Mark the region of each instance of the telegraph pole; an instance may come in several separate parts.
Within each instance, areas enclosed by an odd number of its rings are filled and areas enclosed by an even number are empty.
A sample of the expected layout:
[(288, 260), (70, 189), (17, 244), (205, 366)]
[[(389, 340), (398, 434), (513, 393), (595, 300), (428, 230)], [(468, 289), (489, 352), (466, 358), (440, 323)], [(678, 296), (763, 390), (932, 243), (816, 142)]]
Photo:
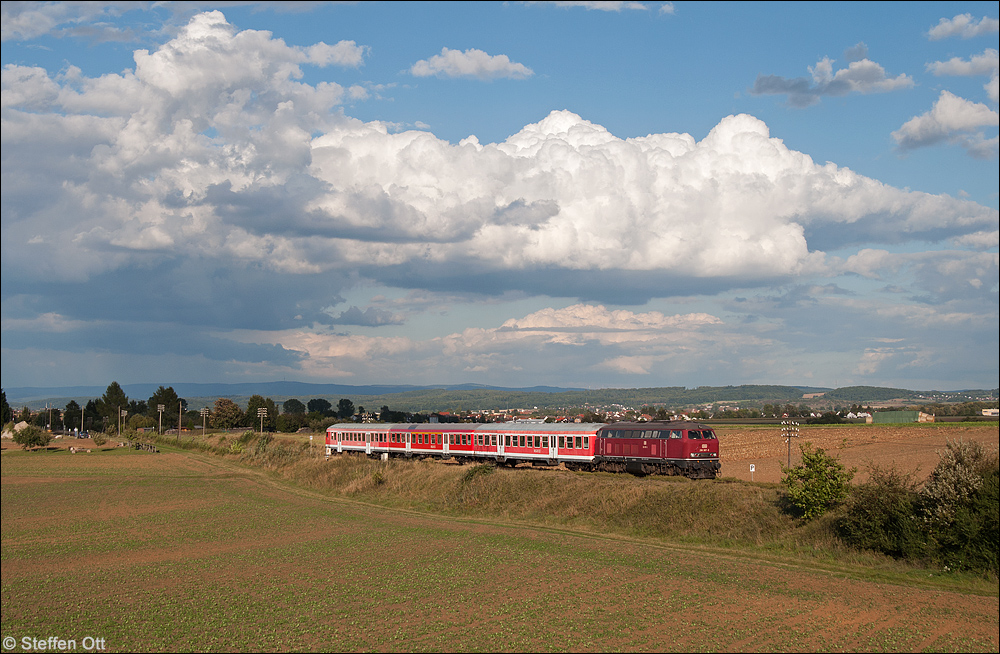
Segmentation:
[(791, 441), (793, 437), (799, 437), (799, 428), (798, 430), (799, 423), (790, 420), (788, 421), (782, 421), (782, 430), (781, 432), (787, 443), (788, 454), (787, 455), (787, 467), (790, 468), (791, 446)]

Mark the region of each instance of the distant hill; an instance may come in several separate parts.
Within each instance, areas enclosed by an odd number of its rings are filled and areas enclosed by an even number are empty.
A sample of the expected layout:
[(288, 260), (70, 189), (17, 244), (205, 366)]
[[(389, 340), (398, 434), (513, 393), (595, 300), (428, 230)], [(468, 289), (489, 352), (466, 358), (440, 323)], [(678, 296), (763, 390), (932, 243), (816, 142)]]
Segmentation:
[[(160, 385), (171, 386), (194, 410), (213, 404), (217, 398), (226, 397), (244, 406), (251, 395), (258, 394), (280, 403), (291, 398), (307, 401), (313, 398), (324, 398), (335, 404), (342, 398), (350, 399), (355, 405), (375, 409), (387, 406), (396, 411), (425, 412), (518, 408), (604, 407), (617, 404), (633, 407), (648, 405), (675, 408), (717, 403), (784, 403), (801, 404), (804, 395), (822, 393), (818, 401), (842, 404), (923, 403), (965, 401), (972, 399), (997, 399), (997, 390), (926, 391), (861, 386), (832, 389), (808, 386), (748, 385), (691, 388), (673, 387), (592, 390), (543, 386), (512, 388), (475, 384), (460, 384), (433, 386), (320, 384), (281, 381), (262, 383), (219, 384), (186, 383), (170, 384), (129, 384), (122, 387), (129, 398), (147, 400)], [(87, 386), (49, 388), (23, 387), (4, 389), (10, 406), (38, 409), (47, 405), (63, 408), (71, 399), (83, 404), (102, 395), (107, 387)]]
[[(291, 398), (345, 398), (395, 396), (404, 393), (450, 391), (466, 391), (471, 392), (502, 391), (524, 393), (557, 393), (579, 391), (584, 389), (539, 386), (520, 388), (508, 388), (469, 383), (465, 384), (430, 386), (404, 385), (360, 385), (322, 384), (288, 381), (273, 382), (228, 384), (214, 383), (173, 383), (123, 384), (122, 388), (129, 398), (145, 400), (152, 396), (160, 386), (171, 386), (178, 395), (190, 401), (195, 398), (211, 398), (212, 402), (221, 397), (237, 400), (257, 394), (280, 401)], [(16, 407), (27, 406), (33, 409), (43, 407), (47, 403), (60, 407), (72, 399), (82, 403), (102, 396), (106, 392), (107, 386), (67, 386), (63, 387), (16, 387), (4, 389), (9, 404)]]

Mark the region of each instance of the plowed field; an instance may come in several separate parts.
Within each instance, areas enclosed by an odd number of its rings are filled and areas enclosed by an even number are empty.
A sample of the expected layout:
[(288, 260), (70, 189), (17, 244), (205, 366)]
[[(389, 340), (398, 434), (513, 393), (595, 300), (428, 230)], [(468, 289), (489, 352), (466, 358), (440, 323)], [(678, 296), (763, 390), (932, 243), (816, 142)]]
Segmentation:
[[(913, 475), (919, 480), (929, 475), (939, 461), (938, 452), (944, 449), (949, 440), (977, 441), (992, 449), (1000, 447), (1000, 429), (996, 423), (943, 423), (916, 425), (855, 425), (821, 426), (799, 425), (799, 434), (791, 443), (791, 463), (796, 464), (801, 444), (809, 443), (839, 457), (846, 466), (857, 468), (856, 483), (867, 479), (867, 467), (872, 463), (882, 466), (894, 466)], [(781, 464), (787, 464), (789, 449), (780, 427), (717, 427), (723, 464), (723, 476), (751, 480), (750, 464), (754, 464), (753, 480), (774, 482), (781, 481)]]

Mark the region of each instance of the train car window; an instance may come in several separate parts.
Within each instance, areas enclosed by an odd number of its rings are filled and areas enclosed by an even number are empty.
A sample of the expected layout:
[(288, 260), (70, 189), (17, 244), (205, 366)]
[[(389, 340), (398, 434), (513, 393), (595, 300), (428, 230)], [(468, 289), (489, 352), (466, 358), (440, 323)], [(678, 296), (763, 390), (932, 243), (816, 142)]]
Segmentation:
[(589, 436), (584, 436), (583, 439), (583, 449), (589, 449)]
[(576, 436), (575, 439), (576, 446), (575, 449), (582, 449), (582, 437), (580, 436)]
[(548, 448), (549, 446), (549, 438), (547, 435), (543, 435), (545, 436), (542, 436), (542, 447), (544, 448)]
[(682, 437), (682, 432), (679, 430), (672, 430), (670, 433), (670, 438), (673, 439), (681, 439)]
[(520, 435), (519, 440), (519, 445), (520, 447), (524, 447), (525, 445), (525, 437), (524, 435)]

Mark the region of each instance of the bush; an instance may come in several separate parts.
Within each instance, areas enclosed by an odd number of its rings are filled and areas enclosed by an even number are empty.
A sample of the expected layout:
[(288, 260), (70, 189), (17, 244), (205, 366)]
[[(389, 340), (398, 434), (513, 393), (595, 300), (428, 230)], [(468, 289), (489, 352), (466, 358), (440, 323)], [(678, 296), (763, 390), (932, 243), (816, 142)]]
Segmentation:
[(988, 452), (979, 442), (948, 442), (945, 451), (939, 453), (941, 460), (920, 492), (920, 511), (931, 538), (935, 543), (942, 562), (952, 568), (987, 570), (997, 574), (1000, 557), (1000, 543), (998, 539), (998, 516), (1000, 500), (1000, 465), (996, 451)]
[(35, 447), (43, 447), (47, 446), (51, 439), (51, 434), (33, 425), (29, 425), (14, 433), (13, 437), (13, 441), (21, 446), (23, 450)]
[(845, 542), (853, 547), (872, 550), (898, 558), (917, 559), (927, 555), (927, 541), (922, 522), (916, 514), (919, 501), (916, 485), (911, 476), (900, 472), (894, 468), (882, 468), (872, 465), (868, 481), (851, 489), (846, 502), (845, 515), (836, 522), (836, 531)]
[(845, 499), (848, 493), (849, 484), (855, 473), (854, 469), (846, 470), (837, 457), (827, 455), (822, 448), (812, 449), (811, 444), (807, 443), (800, 447), (803, 462), (791, 468), (782, 467), (784, 476), (781, 482), (787, 489), (789, 501), (798, 509), (805, 520), (810, 520), (819, 516)]
[(969, 502), (983, 484), (986, 477), (992, 469), (997, 467), (997, 456), (995, 452), (990, 456), (979, 442), (949, 441), (944, 451), (939, 453), (940, 461), (921, 490), (922, 512), (925, 520), (933, 530), (947, 529), (953, 521), (958, 509)]
[(995, 575), (1000, 573), (1000, 542), (998, 542), (998, 529), (1000, 529), (1000, 470), (994, 469), (984, 481), (970, 501), (957, 510), (950, 529), (938, 535), (938, 541), (942, 557), (947, 565), (957, 569), (965, 568), (991, 571)]

